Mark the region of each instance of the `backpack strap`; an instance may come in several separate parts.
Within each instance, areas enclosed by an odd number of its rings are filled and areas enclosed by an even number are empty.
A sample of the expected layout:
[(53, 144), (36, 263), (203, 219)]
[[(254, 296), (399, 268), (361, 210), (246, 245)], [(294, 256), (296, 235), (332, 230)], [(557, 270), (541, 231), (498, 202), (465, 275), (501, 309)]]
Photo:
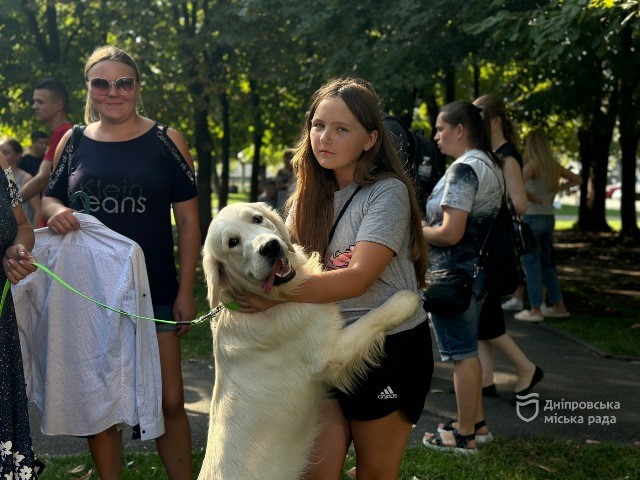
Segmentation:
[[(52, 173), (49, 183), (49, 187), (53, 188), (60, 179), (63, 178), (67, 181), (67, 185), (74, 153), (76, 147), (81, 139), (86, 128), (86, 125), (74, 125), (72, 128), (72, 132), (64, 147), (55, 170)], [(71, 192), (69, 192), (69, 201), (71, 198)]]

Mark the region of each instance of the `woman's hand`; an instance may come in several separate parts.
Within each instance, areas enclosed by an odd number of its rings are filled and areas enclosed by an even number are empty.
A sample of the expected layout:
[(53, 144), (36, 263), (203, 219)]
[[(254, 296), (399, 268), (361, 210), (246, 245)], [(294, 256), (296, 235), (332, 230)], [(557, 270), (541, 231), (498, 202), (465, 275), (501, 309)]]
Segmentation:
[[(179, 322), (184, 321), (191, 321), (196, 318), (197, 310), (195, 300), (192, 295), (181, 294), (179, 292), (173, 305), (174, 319)], [(179, 325), (179, 328), (176, 334), (178, 337), (186, 334), (190, 332), (193, 326), (189, 325)]]
[(33, 255), (21, 244), (15, 244), (9, 247), (8, 247), (2, 259), (2, 267), (7, 278), (14, 285), (31, 273), (35, 271), (36, 267), (31, 263), (36, 260)]
[(233, 292), (234, 299), (241, 307), (237, 310), (242, 313), (256, 313), (264, 311), (278, 304), (283, 303), (282, 301), (278, 300), (267, 299), (263, 297), (245, 292)]
[(58, 212), (51, 216), (47, 222), (47, 226), (55, 233), (60, 234), (65, 234), (69, 232), (77, 230), (80, 228), (80, 224), (75, 215), (73, 215), (74, 210), (67, 208), (61, 208)]

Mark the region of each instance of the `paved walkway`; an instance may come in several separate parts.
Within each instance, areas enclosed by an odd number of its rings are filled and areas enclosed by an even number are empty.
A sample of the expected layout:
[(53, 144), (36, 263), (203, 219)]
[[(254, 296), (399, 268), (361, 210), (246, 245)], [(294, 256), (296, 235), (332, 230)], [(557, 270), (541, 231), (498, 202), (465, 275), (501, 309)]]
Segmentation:
[[(582, 445), (588, 440), (628, 444), (640, 440), (640, 361), (628, 361), (602, 357), (581, 343), (573, 340), (544, 324), (532, 325), (508, 319), (508, 331), (528, 356), (544, 370), (546, 376), (534, 390), (539, 396), (539, 413), (533, 420), (535, 409), (532, 405), (518, 409), (509, 403), (508, 397), (516, 378), (513, 369), (499, 353), (496, 357), (496, 385), (502, 397), (485, 399), (486, 418), (494, 434), (501, 438), (553, 438), (570, 439)], [(209, 405), (214, 375), (213, 360), (184, 361), (183, 367), (187, 408), (192, 428), (194, 449), (201, 449), (206, 445)], [(438, 421), (455, 415), (455, 396), (447, 392), (452, 382), (452, 365), (437, 361), (431, 391), (427, 398), (423, 414), (411, 437), (411, 444), (419, 443), (425, 430), (432, 431)], [(47, 437), (39, 433), (39, 420), (36, 409), (32, 405), (32, 430), (34, 434), (34, 448), (37, 453), (58, 455), (88, 452), (86, 440), (68, 437)], [(130, 428), (125, 428), (125, 449), (155, 451), (154, 442), (130, 441)], [(517, 415), (519, 410), (522, 417), (532, 420), (526, 422)], [(544, 410), (551, 404), (554, 410)]]

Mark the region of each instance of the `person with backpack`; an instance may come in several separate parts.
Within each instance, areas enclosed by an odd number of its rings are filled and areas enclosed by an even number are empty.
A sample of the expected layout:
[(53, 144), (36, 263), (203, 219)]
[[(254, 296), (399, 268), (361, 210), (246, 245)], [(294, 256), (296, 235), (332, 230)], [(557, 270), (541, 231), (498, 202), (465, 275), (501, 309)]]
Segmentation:
[[(153, 120), (142, 115), (140, 72), (136, 63), (129, 54), (113, 46), (104, 46), (95, 50), (86, 62), (84, 74), (88, 91), (85, 112), (86, 127), (75, 144), (71, 161), (67, 164), (59, 160), (75, 128), (64, 136), (56, 151), (54, 171), (43, 201), (43, 212), (48, 221), (47, 225), (55, 233), (64, 234), (79, 229), (79, 222), (70, 206), (69, 192), (84, 191), (90, 198), (90, 213), (106, 226), (140, 245), (144, 255), (155, 319), (189, 321), (197, 316), (194, 295), (195, 272), (199, 257), (200, 237), (197, 197), (193, 162), (183, 136), (173, 128), (166, 129)], [(156, 323), (162, 383), (162, 403), (165, 433), (156, 439), (156, 446), (169, 479), (184, 480), (192, 478), (191, 434), (189, 422), (184, 406), (180, 337), (190, 331), (190, 326)], [(122, 440), (120, 426), (115, 424), (95, 433), (87, 440), (101, 480), (120, 479), (122, 469)], [(178, 237), (179, 270), (176, 271), (171, 210), (174, 214)], [(100, 376), (100, 372), (86, 372), (90, 380)]]
[[(495, 350), (499, 350), (516, 369), (518, 377), (512, 396), (527, 394), (543, 378), (543, 371), (528, 358), (506, 331), (505, 319), (500, 295), (489, 291), (480, 312), (478, 351), (483, 373), (483, 396), (498, 396), (493, 378), (494, 374), (494, 360)], [(522, 177), (522, 158), (517, 148), (518, 139), (514, 125), (507, 113), (504, 103), (500, 97), (494, 94), (486, 94), (475, 100), (474, 104), (483, 109), (485, 121), (490, 122), (492, 147), (493, 151), (501, 157), (503, 163), (502, 169), (508, 194), (518, 214), (523, 215), (527, 210), (527, 196)], [(519, 286), (513, 284), (513, 291)]]
[(384, 124), (396, 143), (396, 149), (404, 163), (408, 174), (413, 181), (419, 205), (424, 216), (424, 208), (427, 199), (437, 182), (444, 173), (445, 157), (439, 151), (435, 143), (418, 132), (410, 128), (398, 117), (381, 112)]
[(473, 279), (470, 305), (461, 313), (431, 313), (442, 361), (452, 360), (454, 364), (454, 380), (457, 408), (457, 418), (441, 423), (435, 433), (424, 433), (423, 444), (427, 447), (463, 453), (475, 453), (479, 442), (486, 439), (490, 433), (484, 417), (481, 389), (482, 372), (478, 354), (478, 328), (479, 314), (485, 295), (485, 271), (478, 268), (480, 246), (488, 235), (502, 203), (501, 161), (492, 150), (490, 123), (483, 120), (481, 109), (469, 102), (457, 101), (444, 106), (437, 117), (435, 139), (441, 152), (456, 159), (437, 184), (427, 202), (427, 213), (423, 225), (423, 234), (429, 246), (430, 271), (466, 271)]

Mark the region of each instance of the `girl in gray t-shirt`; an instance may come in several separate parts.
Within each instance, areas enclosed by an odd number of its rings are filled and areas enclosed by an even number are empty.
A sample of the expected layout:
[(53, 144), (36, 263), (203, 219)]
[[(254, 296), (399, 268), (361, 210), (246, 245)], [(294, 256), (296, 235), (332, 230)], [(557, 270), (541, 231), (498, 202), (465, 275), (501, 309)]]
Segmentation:
[[(417, 290), (424, 285), (427, 261), (425, 244), (420, 229), (420, 214), (414, 191), (381, 120), (378, 97), (369, 83), (358, 79), (338, 79), (328, 83), (316, 91), (307, 114), (301, 139), (293, 160), (297, 181), (296, 189), (287, 205), (288, 222), (294, 241), (312, 251), (323, 252), (324, 271), (308, 279), (289, 301), (319, 303), (338, 302), (348, 322), (355, 322), (367, 312), (380, 305), (398, 290)], [(346, 453), (352, 440), (357, 444), (356, 466), (359, 471), (389, 472), (389, 476), (397, 476), (404, 449), (414, 424), (419, 420), (430, 384), (433, 367), (430, 334), (424, 311), (420, 305), (411, 316), (387, 336), (384, 345), (385, 357), (350, 394), (335, 391), (323, 406), (320, 432), (310, 460), (306, 479), (340, 479)], [(266, 307), (264, 300), (244, 297), (239, 300), (250, 305), (250, 311)], [(329, 237), (335, 223), (335, 233)]]

